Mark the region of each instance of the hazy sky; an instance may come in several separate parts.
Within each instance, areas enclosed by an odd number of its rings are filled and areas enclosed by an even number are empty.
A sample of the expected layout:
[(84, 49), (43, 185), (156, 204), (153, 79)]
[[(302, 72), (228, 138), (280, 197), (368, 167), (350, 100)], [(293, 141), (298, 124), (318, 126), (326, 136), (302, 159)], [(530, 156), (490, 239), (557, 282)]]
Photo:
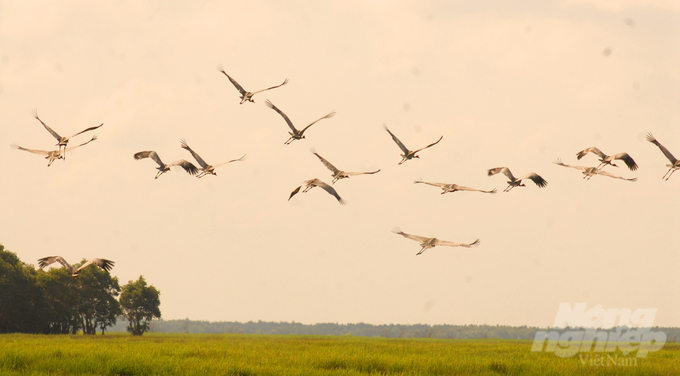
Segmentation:
[[(0, 0), (0, 243), (30, 264), (47, 255), (60, 255), (72, 262), (95, 257), (112, 258), (121, 285), (142, 275), (160, 291), (164, 319), (296, 321), (300, 322), (552, 325), (560, 303), (584, 302), (609, 308), (658, 308), (655, 325), (680, 326), (680, 172), (664, 183), (667, 158), (644, 137), (648, 131), (680, 158), (680, 5), (663, 0), (502, 1), (180, 1), (42, 2)], [(247, 154), (247, 160), (217, 168), (217, 175), (198, 179), (177, 168), (155, 180), (154, 161), (132, 159), (135, 152), (155, 149), (165, 162), (192, 157), (178, 143), (182, 138), (212, 165)], [(578, 171), (553, 165), (555, 158), (572, 165), (597, 166), (594, 154), (576, 161), (575, 152), (594, 145), (609, 154), (629, 152), (641, 168), (606, 168), (637, 183), (596, 176), (587, 182)], [(100, 129), (73, 138), (72, 145), (97, 135), (99, 140), (71, 152), (48, 168), (43, 157), (9, 148), (13, 141), (26, 148), (54, 150), (55, 140), (31, 114), (35, 107), (44, 122), (65, 136), (104, 122)], [(334, 186), (347, 203), (344, 207), (318, 187), (287, 201), (290, 192), (303, 181), (317, 177), (330, 183), (330, 173), (310, 151), (311, 147), (343, 171), (382, 171), (339, 181)], [(507, 166), (518, 176), (535, 171), (550, 183), (542, 190), (532, 183), (504, 194), (505, 176), (486, 176), (487, 168)], [(437, 247), (417, 256), (419, 244), (390, 232), (397, 225), (406, 233), (459, 242), (482, 241), (476, 249)], [(284, 146), (289, 130), (280, 115), (263, 105), (268, 98), (300, 128), (335, 109), (338, 114), (307, 129), (307, 138)], [(219, 64), (247, 90), (257, 90), (290, 80), (286, 86), (254, 96), (255, 102), (239, 105), (239, 93), (217, 68)], [(384, 123), (412, 150), (427, 145), (443, 135), (443, 141), (400, 166), (399, 149), (383, 128)], [(494, 195), (464, 191), (442, 195), (439, 188), (412, 183), (416, 179), (500, 190)]]

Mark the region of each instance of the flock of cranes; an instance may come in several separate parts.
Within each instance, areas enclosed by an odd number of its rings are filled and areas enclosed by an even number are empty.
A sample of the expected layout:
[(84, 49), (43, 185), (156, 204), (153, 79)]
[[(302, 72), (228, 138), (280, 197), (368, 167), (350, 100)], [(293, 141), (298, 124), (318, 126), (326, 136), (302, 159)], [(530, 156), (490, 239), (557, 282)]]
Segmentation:
[[(133, 155), (135, 160), (150, 158), (158, 165), (155, 180), (174, 167), (179, 166), (187, 173), (198, 178), (210, 175), (216, 175), (215, 168), (230, 163), (244, 160), (246, 155), (239, 158), (213, 165), (209, 164), (182, 139), (180, 143), (181, 148), (189, 152), (197, 163), (198, 167), (185, 159), (179, 159), (166, 165), (155, 151), (140, 151)], [(629, 154), (624, 152), (606, 156), (598, 147), (590, 147), (575, 153), (578, 161), (590, 153), (597, 156), (600, 163), (597, 167), (576, 166), (563, 163), (559, 158), (553, 162), (557, 165), (580, 170), (588, 181), (594, 174), (634, 182), (638, 178), (626, 178), (615, 175), (603, 170), (606, 166), (619, 167), (613, 162), (619, 160), (624, 162), (630, 171), (638, 170), (638, 165)], [(84, 146), (97, 139), (96, 134), (89, 141), (68, 148), (69, 141), (76, 136), (101, 128), (103, 124), (87, 128), (67, 137), (61, 136), (41, 120), (35, 109), (33, 115), (57, 141), (57, 150), (42, 150), (25, 148), (13, 143), (12, 148), (45, 156), (50, 167), (55, 160), (65, 160), (66, 152)], [(501, 173), (508, 177), (507, 186), (502, 192), (508, 192), (517, 187), (525, 187), (524, 180), (530, 180), (540, 188), (546, 187), (548, 182), (535, 172), (528, 173), (518, 178), (514, 176), (508, 167), (495, 167), (487, 170), (487, 175), (491, 176)], [(415, 255), (420, 255), (427, 249), (437, 246), (464, 247), (469, 248), (480, 244), (479, 239), (469, 243), (458, 243), (404, 233), (396, 227), (393, 232), (406, 238), (420, 242), (421, 250)], [(60, 256), (50, 256), (39, 260), (40, 269), (56, 262), (62, 264), (75, 278), (83, 268), (94, 265), (108, 271), (112, 268), (114, 261), (96, 258), (88, 261), (76, 270)], [(290, 128), (289, 137), (283, 144), (288, 145), (294, 141), (306, 138), (305, 133), (311, 126), (322, 120), (332, 118), (335, 114), (335, 110), (300, 129), (296, 128), (287, 115), (267, 99), (264, 104), (279, 114)], [(326, 183), (316, 177), (303, 182), (290, 193), (288, 200), (292, 199), (300, 190), (304, 193), (318, 186), (335, 198), (342, 206), (346, 203), (333, 186)], [(410, 150), (386, 126), (382, 125), (400, 149), (402, 159), (396, 164), (400, 165), (412, 159), (421, 157), (416, 154), (436, 145), (443, 139), (443, 135), (436, 141), (416, 150)], [(246, 90), (219, 65), (218, 70), (226, 76), (240, 94), (240, 104), (247, 102), (255, 103), (253, 98), (256, 94), (281, 87), (289, 83), (287, 78), (281, 84), (252, 92)], [(339, 180), (358, 175), (375, 174), (381, 171), (351, 172), (340, 170), (314, 150), (310, 150), (331, 173), (333, 185)], [(418, 179), (413, 183), (434, 186), (442, 189), (441, 194), (463, 191), (468, 191), (495, 194), (497, 189), (485, 190), (463, 186), (451, 183), (438, 183), (428, 182)], [(675, 171), (680, 170), (680, 160), (676, 159), (672, 154), (649, 133), (646, 140), (657, 146), (671, 163), (666, 165), (669, 169), (662, 178), (667, 181)]]

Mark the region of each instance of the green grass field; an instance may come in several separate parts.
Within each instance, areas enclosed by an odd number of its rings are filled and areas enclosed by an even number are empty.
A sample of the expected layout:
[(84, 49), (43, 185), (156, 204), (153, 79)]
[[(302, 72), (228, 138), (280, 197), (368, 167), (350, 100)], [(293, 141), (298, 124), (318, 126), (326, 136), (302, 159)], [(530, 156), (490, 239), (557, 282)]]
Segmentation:
[[(141, 337), (133, 337), (127, 334), (112, 334), (92, 336), (76, 335), (0, 335), (0, 375), (347, 375), (619, 375), (680, 375), (680, 344), (674, 343), (666, 344), (663, 349), (636, 360), (618, 354), (610, 354), (614, 360), (628, 365), (612, 365), (605, 354), (590, 352), (591, 359), (585, 363), (578, 357), (560, 358), (551, 353), (530, 351), (533, 341), (519, 340), (451, 340), (370, 338), (346, 336), (311, 336), (163, 334), (148, 333)], [(597, 360), (600, 355), (603, 366), (596, 366)]]

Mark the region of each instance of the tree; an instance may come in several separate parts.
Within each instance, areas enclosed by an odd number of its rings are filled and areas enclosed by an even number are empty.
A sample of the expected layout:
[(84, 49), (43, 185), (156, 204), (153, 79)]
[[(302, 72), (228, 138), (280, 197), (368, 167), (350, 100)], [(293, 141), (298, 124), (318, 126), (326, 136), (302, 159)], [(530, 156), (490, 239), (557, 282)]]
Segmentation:
[(0, 244), (0, 333), (15, 332), (36, 332), (38, 327), (37, 312), (36, 307), (40, 305), (41, 301), (41, 297), (40, 290), (35, 286), (36, 274), (34, 268), (23, 263), (15, 254), (4, 249), (4, 245)]
[(153, 286), (147, 286), (145, 279), (141, 275), (137, 281), (130, 281), (122, 287), (122, 292), (120, 296), (120, 304), (123, 316), (130, 322), (126, 330), (134, 335), (141, 335), (149, 329), (149, 323), (154, 317), (161, 318), (160, 305), (160, 298), (159, 300), (160, 291)]
[[(94, 267), (89, 267), (82, 270), (77, 278), (77, 282), (79, 294), (79, 301), (77, 307), (77, 311), (80, 318), (80, 325), (84, 334), (95, 334), (98, 327), (102, 329), (103, 335), (106, 327), (115, 325), (116, 319), (121, 313), (120, 305), (116, 298), (121, 291), (119, 285), (117, 277), (112, 277), (107, 271)], [(81, 264), (87, 261), (84, 259)], [(76, 269), (79, 265), (74, 266)]]

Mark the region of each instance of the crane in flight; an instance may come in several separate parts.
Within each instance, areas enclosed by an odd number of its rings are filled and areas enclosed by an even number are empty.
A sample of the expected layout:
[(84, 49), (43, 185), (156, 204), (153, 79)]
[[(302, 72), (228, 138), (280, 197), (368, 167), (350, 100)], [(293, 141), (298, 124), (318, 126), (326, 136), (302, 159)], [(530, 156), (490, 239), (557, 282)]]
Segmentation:
[(37, 109), (34, 109), (33, 113), (35, 118), (41, 123), (50, 134), (57, 139), (58, 143), (56, 144), (60, 151), (64, 151), (61, 159), (65, 159), (66, 147), (70, 139), (82, 133), (89, 131), (94, 130), (104, 125), (103, 123), (98, 126), (90, 127), (67, 137), (61, 136), (56, 132), (48, 126), (39, 118), (37, 113)]
[(401, 154), (402, 160), (397, 164), (400, 165), (406, 161), (415, 158), (420, 158), (416, 153), (423, 150), (435, 145), (440, 142), (443, 137), (443, 135), (435, 142), (428, 145), (422, 148), (412, 151), (407, 148), (388, 128), (386, 125), (383, 125), (384, 129), (390, 134), (393, 140), (398, 146), (402, 150), (403, 154)]
[(201, 167), (201, 172), (197, 176), (198, 179), (207, 175), (216, 175), (215, 169), (220, 166), (226, 164), (233, 162), (239, 161), (243, 161), (246, 157), (245, 153), (241, 158), (231, 160), (214, 165), (207, 164), (200, 156), (189, 147), (185, 140), (180, 140), (181, 147), (189, 151)]
[(654, 144), (658, 147), (671, 163), (665, 166), (670, 168), (662, 178), (663, 180), (665, 177), (666, 182), (675, 171), (680, 169), (680, 160), (676, 159), (664, 146), (657, 141), (651, 133), (648, 133), (646, 139), (650, 142)]
[(197, 167), (192, 164), (184, 159), (181, 159), (168, 164), (163, 163), (158, 154), (154, 151), (142, 151), (134, 154), (134, 159), (138, 160), (146, 158), (149, 158), (155, 161), (159, 166), (157, 167), (158, 171), (155, 177), (156, 180), (164, 173), (170, 171), (170, 168), (174, 166), (178, 166), (182, 167), (185, 171), (191, 175), (194, 175), (198, 173)]
[(297, 194), (304, 185), (305, 189), (302, 191), (304, 193), (315, 187), (319, 187), (323, 189), (330, 194), (336, 198), (340, 204), (345, 205), (346, 202), (342, 199), (334, 188), (326, 183), (316, 178), (304, 181), (301, 185), (294, 189), (291, 193), (288, 200), (290, 200), (293, 196)]
[(399, 227), (395, 227), (392, 231), (397, 234), (402, 236), (408, 239), (414, 240), (420, 243), (421, 249), (416, 255), (422, 254), (425, 250), (439, 246), (463, 247), (468, 248), (478, 245), (481, 241), (478, 239), (471, 243), (459, 243), (432, 238), (408, 234), (401, 231)]
[(332, 183), (333, 185), (337, 181), (344, 178), (348, 178), (351, 176), (366, 174), (374, 174), (381, 171), (379, 169), (375, 171), (367, 172), (348, 172), (339, 170), (333, 165), (324, 158), (317, 153), (313, 148), (312, 153), (319, 158), (319, 159), (332, 173), (333, 178)]
[(420, 179), (414, 181), (414, 184), (420, 183), (429, 185), (441, 188), (443, 191), (440, 193), (442, 194), (459, 191), (474, 191), (486, 193), (494, 194), (498, 191), (495, 188), (490, 191), (467, 187), (454, 184), (438, 183), (426, 182)]
[(20, 146), (15, 143), (11, 145), (11, 147), (19, 150), (26, 151), (32, 153), (41, 155), (45, 155), (45, 157), (48, 161), (48, 167), (56, 160), (60, 159), (64, 159), (65, 151), (70, 151), (77, 148), (85, 145), (97, 139), (97, 136), (95, 135), (88, 141), (79, 145), (66, 148), (63, 153), (61, 150), (54, 150), (50, 151), (24, 148)]
[(539, 188), (543, 188), (549, 183), (537, 174), (532, 172), (523, 176), (519, 178), (515, 178), (511, 172), (507, 167), (498, 167), (487, 170), (488, 177), (496, 174), (501, 173), (505, 174), (508, 178), (508, 187), (505, 188), (503, 192), (508, 192), (515, 187), (519, 186), (524, 187), (526, 186), (522, 182), (523, 179), (529, 179), (533, 181)]
[(115, 263), (110, 260), (99, 258), (92, 259), (86, 262), (82, 265), (76, 269), (67, 262), (63, 257), (59, 256), (50, 256), (39, 259), (39, 266), (41, 270), (46, 267), (56, 262), (60, 263), (64, 267), (68, 270), (72, 277), (77, 277), (80, 271), (85, 268), (91, 265), (94, 265), (108, 272), (111, 270)]
[(279, 109), (271, 102), (268, 100), (266, 100), (265, 105), (270, 108), (274, 110), (281, 115), (293, 132), (289, 132), (290, 137), (284, 144), (289, 145), (293, 140), (305, 139), (304, 133), (307, 129), (317, 122), (323, 119), (331, 118), (335, 115), (335, 111), (332, 111), (328, 114), (316, 120), (305, 127), (303, 129), (299, 130), (294, 126), (288, 116)]
[(279, 85), (260, 90), (253, 92), (246, 91), (243, 87), (230, 76), (225, 72), (221, 65), (218, 65), (218, 70), (224, 74), (231, 82), (234, 85), (241, 95), (241, 100), (240, 105), (247, 101), (255, 103), (252, 98), (255, 94), (269, 90), (277, 88), (284, 85), (288, 83), (288, 79), (285, 79), (283, 83)]
[(637, 178), (625, 178), (618, 176), (612, 174), (606, 171), (601, 170), (596, 167), (574, 166), (562, 163), (561, 159), (558, 158), (554, 163), (560, 166), (581, 170), (584, 176), (583, 178), (589, 181), (591, 177), (595, 175), (600, 175), (607, 176), (613, 178), (630, 181), (637, 181)]
[(612, 163), (613, 160), (622, 160), (632, 172), (638, 169), (638, 165), (636, 163), (629, 154), (624, 152), (615, 154), (610, 156), (605, 154), (596, 147), (590, 147), (578, 152), (576, 155), (579, 160), (584, 156), (590, 152), (598, 156), (601, 163), (597, 168), (600, 169), (607, 165), (618, 167), (616, 164)]

